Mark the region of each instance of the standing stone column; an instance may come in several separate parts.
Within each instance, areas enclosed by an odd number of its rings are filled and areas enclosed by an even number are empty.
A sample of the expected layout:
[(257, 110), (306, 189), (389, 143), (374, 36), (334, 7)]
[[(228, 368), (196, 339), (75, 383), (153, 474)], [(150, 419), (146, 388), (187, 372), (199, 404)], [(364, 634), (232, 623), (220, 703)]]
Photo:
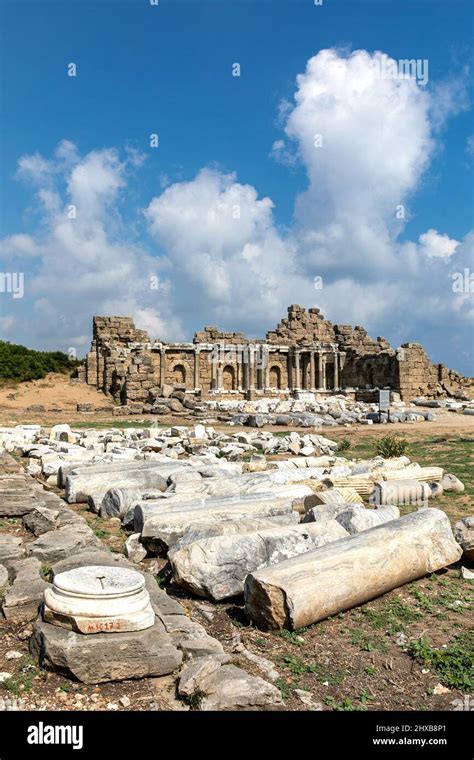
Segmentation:
[(295, 372), (296, 376), (295, 381), (295, 390), (299, 390), (301, 389), (300, 382), (300, 354), (298, 350), (296, 350), (295, 353)]
[(239, 355), (237, 352), (236, 361), (236, 367), (235, 384), (236, 390), (240, 392), (242, 389), (242, 364), (240, 359), (239, 361)]
[(264, 386), (266, 389), (270, 388), (270, 370), (269, 349), (265, 347), (264, 362), (264, 369), (265, 375)]
[(314, 350), (310, 350), (310, 390), (313, 391), (315, 390), (315, 354)]
[(339, 351), (335, 350), (334, 355), (334, 390), (338, 390), (339, 388), (339, 367), (338, 363), (339, 359), (338, 352)]
[(288, 378), (287, 386), (287, 390), (293, 390), (293, 358), (292, 353), (290, 348), (287, 354), (287, 380)]
[(303, 390), (307, 390), (307, 367), (308, 365), (306, 352), (301, 352), (301, 386)]
[(160, 349), (160, 385), (163, 386), (165, 385), (166, 359), (166, 352), (164, 348)]
[(321, 350), (318, 353), (318, 390), (324, 390), (325, 386), (325, 382), (323, 363), (323, 356)]
[(219, 346), (215, 345), (215, 351), (212, 355), (212, 368), (213, 386), (216, 391), (219, 387), (219, 376), (218, 378), (219, 370), (219, 357), (220, 353)]
[(321, 381), (322, 389), (325, 390), (327, 389), (326, 365), (326, 357), (324, 354), (322, 357), (322, 372)]
[(244, 346), (242, 354), (242, 386), (244, 391), (247, 391), (249, 387), (249, 353), (248, 346)]
[(249, 373), (248, 389), (251, 391), (255, 390), (255, 352), (254, 347), (249, 345), (249, 354), (248, 375)]
[(194, 390), (196, 391), (200, 390), (200, 364), (199, 366), (200, 358), (200, 349), (197, 347), (195, 347), (194, 352)]

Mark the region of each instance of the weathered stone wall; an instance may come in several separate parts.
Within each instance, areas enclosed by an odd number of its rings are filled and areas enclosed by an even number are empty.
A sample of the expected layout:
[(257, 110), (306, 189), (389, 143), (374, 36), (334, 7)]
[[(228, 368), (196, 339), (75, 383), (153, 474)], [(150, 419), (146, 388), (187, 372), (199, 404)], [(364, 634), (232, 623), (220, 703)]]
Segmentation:
[[(165, 344), (159, 341), (152, 343), (146, 331), (136, 329), (130, 317), (94, 317), (92, 346), (83, 368), (79, 369), (78, 378), (101, 389), (120, 403), (130, 405), (147, 403), (151, 390), (167, 385), (193, 392), (198, 389), (204, 394), (217, 389), (226, 392), (252, 392), (256, 389), (285, 393), (290, 390), (327, 389), (381, 388), (389, 387), (407, 400), (420, 395), (431, 397), (443, 395), (472, 395), (474, 381), (442, 365), (433, 365), (420, 344), (408, 343), (395, 350), (384, 337), (372, 339), (363, 327), (338, 324), (334, 325), (325, 319), (318, 308), (305, 309), (298, 305), (290, 305), (287, 316), (263, 340), (249, 339), (241, 332), (223, 332), (213, 325), (195, 333), (192, 343)], [(311, 382), (311, 363), (314, 359), (314, 383)], [(249, 370), (249, 354), (255, 357)], [(196, 357), (199, 371), (196, 376)]]
[(321, 313), (319, 308), (314, 307), (307, 310), (299, 305), (291, 305), (288, 309), (288, 316), (280, 321), (275, 330), (267, 332), (266, 338), (268, 342), (286, 345), (292, 345), (304, 342), (312, 342), (319, 341), (331, 343), (336, 341), (336, 335), (334, 327), (331, 322), (327, 321)]

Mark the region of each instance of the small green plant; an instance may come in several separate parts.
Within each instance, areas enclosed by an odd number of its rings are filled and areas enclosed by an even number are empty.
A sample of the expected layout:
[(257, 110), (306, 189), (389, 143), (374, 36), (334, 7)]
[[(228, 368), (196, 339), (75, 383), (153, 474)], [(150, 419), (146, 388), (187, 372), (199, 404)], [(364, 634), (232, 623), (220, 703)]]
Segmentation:
[(192, 710), (199, 710), (203, 699), (207, 695), (199, 689), (196, 689), (190, 696), (189, 694), (188, 701), (189, 705)]
[(345, 451), (351, 448), (351, 441), (347, 438), (342, 438), (339, 442), (337, 447), (337, 451)]
[(60, 684), (59, 689), (64, 692), (67, 693), (71, 692), (72, 688), (72, 686), (70, 683), (66, 682)]
[(36, 668), (32, 663), (32, 659), (28, 654), (19, 660), (18, 671), (9, 678), (0, 684), (2, 688), (18, 697), (23, 693), (31, 691), (36, 674)]
[(372, 637), (362, 630), (354, 629), (351, 633), (351, 642), (354, 646), (358, 646), (363, 651), (369, 652), (378, 651), (387, 651), (387, 643), (381, 639), (380, 640)]
[(365, 689), (363, 689), (360, 693), (358, 697), (358, 700), (363, 704), (365, 704), (369, 702), (373, 699), (373, 696)]
[(283, 662), (286, 667), (291, 671), (294, 676), (299, 676), (308, 673), (315, 673), (317, 670), (317, 665), (311, 664), (307, 664), (301, 659), (297, 657), (291, 655), (287, 655), (283, 657)]
[(420, 590), (416, 588), (412, 590), (412, 595), (417, 602), (420, 608), (432, 614), (436, 613), (436, 609), (431, 599), (420, 591)]
[(368, 675), (375, 675), (376, 671), (376, 668), (373, 666), (366, 666), (364, 669), (365, 673)]
[(283, 629), (279, 631), (278, 630), (277, 635), (282, 638), (286, 641), (296, 646), (302, 646), (304, 643), (300, 634), (300, 632), (294, 631), (290, 631), (286, 629)]
[(172, 570), (171, 566), (167, 563), (158, 573), (158, 574), (154, 576), (157, 583), (160, 588), (166, 588), (170, 581), (172, 577)]
[(408, 649), (408, 654), (422, 665), (436, 672), (442, 682), (445, 686), (463, 691), (472, 691), (474, 687), (474, 647), (471, 630), (457, 635), (446, 648), (441, 649), (433, 648), (428, 638), (422, 637), (412, 642)]
[(333, 697), (328, 697), (324, 698), (324, 703), (332, 709), (336, 711), (367, 711), (367, 707), (364, 705), (355, 705), (350, 698), (346, 698), (340, 703)]
[(388, 434), (376, 441), (374, 446), (375, 454), (382, 457), (387, 458), (400, 457), (406, 453), (409, 444), (407, 440), (391, 434)]
[(398, 595), (389, 601), (379, 610), (367, 607), (362, 609), (363, 616), (371, 623), (374, 628), (386, 630), (388, 634), (393, 635), (401, 631), (404, 631), (407, 625), (424, 617), (420, 611), (405, 603)]
[(282, 698), (285, 700), (289, 698), (295, 686), (280, 676), (275, 682), (275, 686), (280, 690)]

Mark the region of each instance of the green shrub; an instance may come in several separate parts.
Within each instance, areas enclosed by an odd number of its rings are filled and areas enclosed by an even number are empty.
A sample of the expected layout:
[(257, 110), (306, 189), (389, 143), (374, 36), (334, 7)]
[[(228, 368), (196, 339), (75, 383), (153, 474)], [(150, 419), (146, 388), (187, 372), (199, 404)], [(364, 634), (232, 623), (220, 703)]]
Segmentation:
[(70, 359), (67, 354), (59, 351), (51, 352), (45, 352), (32, 350), (20, 345), (11, 344), (0, 340), (0, 379), (20, 381), (24, 381), (44, 378), (50, 372), (63, 373), (68, 373), (78, 366), (80, 362)]
[(397, 437), (398, 436), (388, 434), (377, 441), (374, 446), (375, 454), (387, 458), (398, 457), (404, 455), (406, 452), (409, 444), (407, 440)]
[(351, 442), (348, 438), (344, 438), (339, 441), (337, 448), (337, 451), (343, 451), (348, 450), (351, 446)]

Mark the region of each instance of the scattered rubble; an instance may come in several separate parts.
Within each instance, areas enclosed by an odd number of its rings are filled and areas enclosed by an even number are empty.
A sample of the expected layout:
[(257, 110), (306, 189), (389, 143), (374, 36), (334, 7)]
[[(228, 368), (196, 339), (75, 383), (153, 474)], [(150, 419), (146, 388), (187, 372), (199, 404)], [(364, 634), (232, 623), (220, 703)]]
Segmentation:
[[(224, 433), (208, 425), (86, 430), (59, 424), (47, 434), (38, 424), (0, 429), (0, 516), (18, 519), (18, 535), (0, 535), (0, 587), (3, 615), (12, 623), (28, 624), (29, 650), (41, 666), (89, 684), (166, 675), (178, 682), (177, 694), (193, 710), (284, 710), (280, 690), (274, 685), (280, 676), (270, 661), (247, 650), (238, 639), (225, 647), (205, 629), (213, 620), (212, 605), (203, 612), (201, 625), (144, 570), (155, 556), (175, 587), (215, 602), (244, 595), (247, 615), (261, 629), (303, 627), (366, 601), (464, 558), (472, 563), (472, 516), (457, 523), (454, 537), (444, 512), (425, 507), (444, 490), (463, 491), (464, 484), (438, 466), (422, 467), (405, 456), (389, 459), (378, 456), (363, 461), (341, 456), (336, 442), (314, 432), (278, 434), (262, 429)], [(78, 503), (126, 531), (121, 554), (110, 552), (73, 505)], [(424, 507), (400, 518), (399, 504)], [(320, 709), (302, 689), (298, 698), (311, 709)], [(107, 709), (128, 707), (117, 695)], [(261, 673), (261, 677), (245, 672), (246, 663)], [(25, 468), (8, 455), (9, 451), (22, 458)], [(285, 416), (303, 411), (286, 409)]]

